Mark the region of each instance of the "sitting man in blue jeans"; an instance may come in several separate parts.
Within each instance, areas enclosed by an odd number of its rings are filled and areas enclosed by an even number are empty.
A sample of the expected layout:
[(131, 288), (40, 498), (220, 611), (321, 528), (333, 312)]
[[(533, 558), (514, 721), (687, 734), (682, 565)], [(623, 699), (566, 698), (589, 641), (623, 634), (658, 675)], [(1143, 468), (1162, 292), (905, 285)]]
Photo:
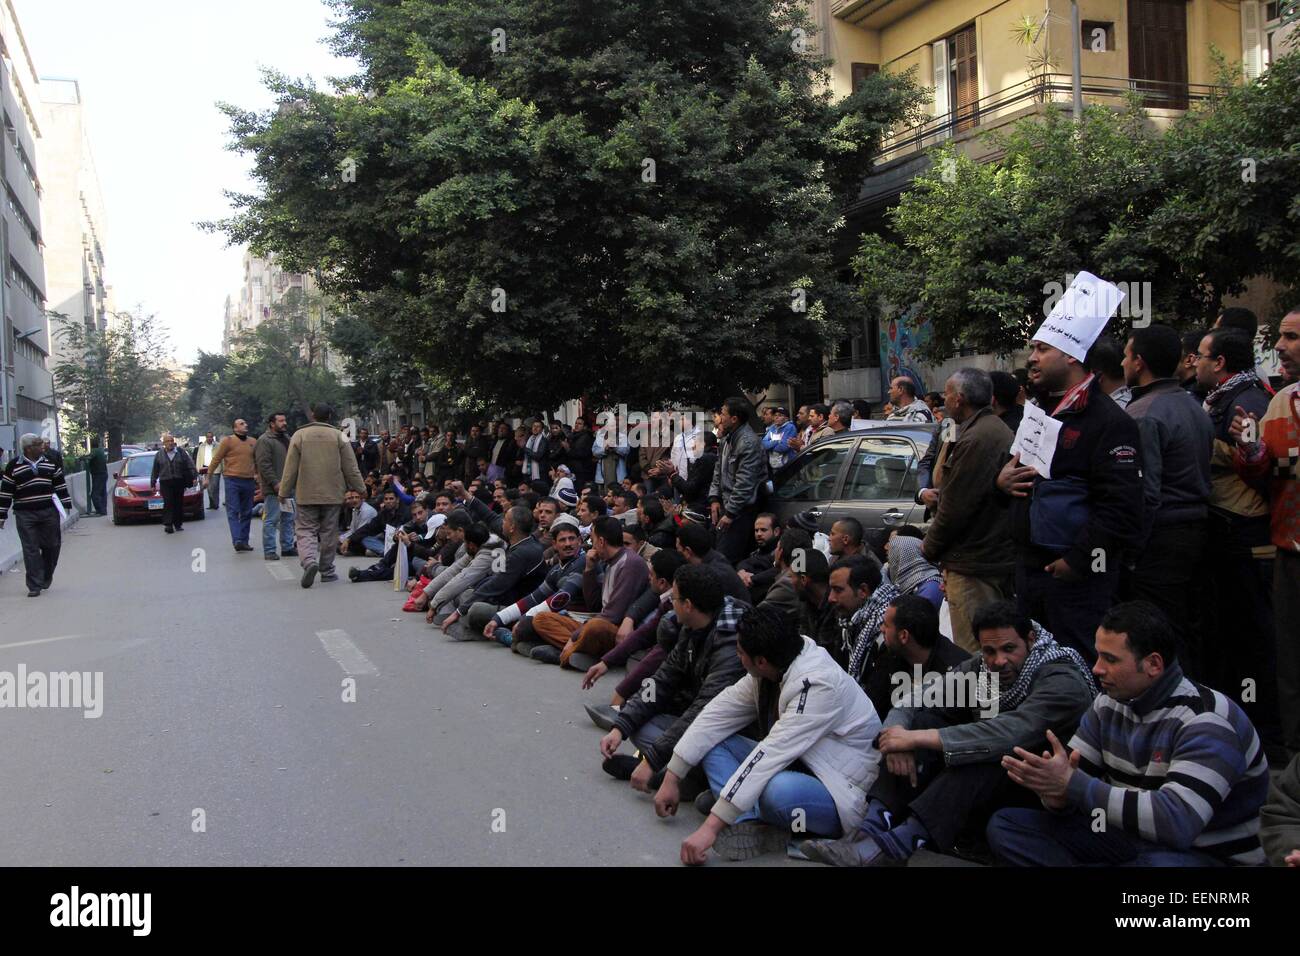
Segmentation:
[(1259, 839), (1259, 815), (1269, 787), (1268, 765), (1257, 734), (1241, 707), (1232, 698), (1186, 679), (1176, 658), (1177, 638), (1160, 610), (1146, 601), (1116, 605), (1105, 614), (1096, 633), (1097, 661), (1093, 668), (1103, 692), (1083, 716), (1067, 752), (1054, 734), (1049, 734), (1050, 750), (1039, 756), (1020, 747), (1001, 761), (1011, 780), (1038, 794), (1045, 809), (1003, 809), (993, 816), (986, 830), (990, 847), (1001, 862), (1025, 866), (1127, 865), (1144, 866), (1194, 866), (1265, 863)]
[[(794, 622), (776, 608), (758, 607), (741, 619), (737, 636), (739, 658), (748, 674), (705, 705), (676, 745), (654, 802), (659, 817), (675, 814), (679, 801), (679, 781), (697, 764), (702, 765), (716, 800), (706, 821), (681, 844), (681, 860), (687, 864), (705, 863), (710, 846), (723, 859), (742, 860), (783, 847), (791, 834), (813, 834), (833, 838), (856, 829), (864, 815), (868, 791), (876, 777), (881, 756), (873, 743), (881, 724), (870, 698), (824, 649), (801, 634)], [(741, 735), (740, 731), (756, 722), (762, 738), (757, 741)]]

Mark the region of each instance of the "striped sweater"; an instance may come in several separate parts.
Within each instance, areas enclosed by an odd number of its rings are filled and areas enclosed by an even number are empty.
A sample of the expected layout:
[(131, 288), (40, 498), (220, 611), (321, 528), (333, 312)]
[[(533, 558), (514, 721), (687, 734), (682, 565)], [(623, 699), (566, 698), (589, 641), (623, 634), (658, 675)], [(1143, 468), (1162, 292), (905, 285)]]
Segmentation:
[(35, 468), (20, 456), (10, 461), (0, 476), (0, 520), (6, 520), (11, 509), (25, 511), (54, 507), (52, 497), (56, 493), (67, 511), (71, 511), (72, 503), (61, 466), (43, 456), (35, 464)]
[(1271, 538), (1275, 546), (1293, 554), (1300, 553), (1300, 483), (1296, 480), (1300, 465), (1300, 383), (1295, 383), (1279, 391), (1271, 400), (1266, 413), (1259, 423), (1259, 442), (1237, 447), (1234, 463), (1239, 474), (1247, 481), (1267, 482), (1271, 515)]
[(1176, 850), (1192, 848), (1235, 864), (1262, 864), (1265, 860), (1258, 837), (1260, 808), (1265, 801), (1269, 784), (1268, 766), (1257, 733), (1242, 709), (1225, 695), (1187, 680), (1176, 662), (1148, 691), (1131, 702), (1122, 702), (1102, 694), (1085, 714), (1069, 746), (1080, 753), (1079, 766), (1068, 781), (1067, 800), (1070, 807), (1087, 814), (1098, 808), (1105, 812), (1107, 823), (1134, 837)]

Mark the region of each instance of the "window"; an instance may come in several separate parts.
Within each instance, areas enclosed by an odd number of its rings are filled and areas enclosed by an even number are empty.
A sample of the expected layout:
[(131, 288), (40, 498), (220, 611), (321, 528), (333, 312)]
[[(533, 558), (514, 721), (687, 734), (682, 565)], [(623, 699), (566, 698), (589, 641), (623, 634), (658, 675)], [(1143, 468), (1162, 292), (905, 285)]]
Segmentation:
[(913, 498), (918, 490), (916, 475), (917, 463), (914, 446), (904, 439), (881, 437), (864, 439), (854, 455), (843, 495), (846, 500), (874, 501)]
[(853, 447), (853, 441), (829, 441), (819, 444), (808, 454), (796, 460), (796, 468), (778, 479), (775, 497), (781, 500), (829, 501), (833, 499), (841, 470)]
[(948, 113), (951, 118), (942, 135), (948, 135), (951, 131), (962, 132), (978, 124), (978, 73), (975, 26), (972, 25), (932, 45), (935, 113), (937, 118)]
[(880, 69), (879, 64), (869, 63), (851, 63), (851, 89), (856, 92), (866, 80), (871, 76), (879, 73)]
[(1187, 17), (1185, 0), (1129, 0), (1129, 68), (1134, 87), (1143, 94), (1144, 106), (1171, 109), (1186, 109), (1188, 102), (1188, 62)]
[(17, 265), (11, 256), (8, 261), (7, 276), (7, 281), (21, 291), (35, 304), (44, 311), (44, 301), (43, 294), (25, 273)]

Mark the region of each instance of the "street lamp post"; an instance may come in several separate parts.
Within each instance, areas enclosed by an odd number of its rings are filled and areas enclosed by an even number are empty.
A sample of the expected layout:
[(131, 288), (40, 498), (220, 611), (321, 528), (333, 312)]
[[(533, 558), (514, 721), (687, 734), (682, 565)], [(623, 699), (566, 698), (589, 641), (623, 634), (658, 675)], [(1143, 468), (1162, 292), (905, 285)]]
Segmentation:
[(1083, 109), (1081, 75), (1081, 45), (1082, 41), (1080, 12), (1077, 0), (1071, 0), (1072, 45), (1072, 66), (1073, 118), (1076, 123), (1081, 122)]

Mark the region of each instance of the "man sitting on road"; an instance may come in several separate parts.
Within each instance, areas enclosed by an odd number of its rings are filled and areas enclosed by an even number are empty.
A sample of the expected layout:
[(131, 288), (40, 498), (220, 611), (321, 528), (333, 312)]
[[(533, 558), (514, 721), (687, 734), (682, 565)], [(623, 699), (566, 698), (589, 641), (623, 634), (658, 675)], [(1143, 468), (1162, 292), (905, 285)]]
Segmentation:
[[(866, 794), (877, 776), (880, 754), (872, 744), (881, 724), (867, 697), (824, 650), (799, 632), (792, 621), (778, 610), (758, 608), (743, 617), (737, 633), (738, 657), (747, 674), (715, 697), (700, 712), (675, 747), (654, 801), (659, 817), (675, 814), (680, 800), (679, 782), (696, 766), (702, 766), (715, 799), (706, 821), (681, 844), (681, 860), (688, 865), (704, 863), (710, 846), (722, 859), (743, 860), (783, 847), (792, 833), (832, 837), (856, 830), (865, 812)], [(757, 721), (757, 739), (744, 736), (742, 732)]]
[(714, 547), (713, 534), (705, 525), (692, 521), (683, 521), (678, 529), (677, 538), (677, 549), (691, 564), (705, 566), (715, 573), (724, 593), (741, 602), (748, 603), (750, 599), (749, 592), (727, 559), (724, 553)]
[[(577, 520), (568, 514), (557, 517), (551, 525), (554, 553), (542, 582), (528, 595), (498, 610), (483, 628), (483, 638), (493, 639), (525, 656), (543, 641), (534, 628), (535, 618), (553, 606), (563, 608), (566, 613), (583, 612), (582, 576), (585, 560), (579, 537)], [(558, 594), (563, 596), (561, 600), (553, 600)]]
[[(431, 625), (435, 624), (438, 614), (451, 608), (439, 626), (445, 635), (469, 609), (476, 587), (492, 573), (492, 568), (504, 560), (506, 542), (480, 522), (474, 522), (460, 528), (457, 516), (453, 515), (449, 522), (449, 533), (453, 542), (459, 540), (455, 560), (426, 586), (423, 593), (427, 603), (426, 621)], [(416, 602), (417, 609), (422, 602)]]
[(399, 528), (409, 520), (409, 515), (406, 509), (400, 502), (395, 491), (389, 488), (380, 497), (380, 506), (374, 517), (349, 534), (346, 553), (352, 555), (366, 555), (380, 558), (386, 551), (384, 546), (388, 527)]
[(344, 516), (347, 520), (347, 529), (340, 534), (339, 545), (339, 554), (349, 554), (349, 542), (355, 538), (358, 542), (357, 532), (376, 518), (378, 513), (364, 498), (361, 492), (349, 489), (344, 498), (346, 509)]
[(938, 612), (929, 600), (914, 594), (896, 597), (886, 608), (881, 627), (882, 650), (869, 660), (859, 681), (882, 719), (888, 716), (892, 706), (895, 688), (917, 682), (918, 674), (922, 681), (932, 679), (932, 675), (941, 675), (970, 659), (971, 655), (940, 634)]
[[(601, 740), (600, 749), (605, 761), (604, 770), (617, 778), (630, 780), (634, 788), (647, 793), (653, 788), (651, 778), (666, 767), (675, 746), (697, 715), (717, 695), (745, 673), (736, 651), (736, 630), (749, 606), (724, 595), (716, 575), (709, 569), (689, 564), (676, 571), (672, 590), (673, 616), (679, 630), (677, 640), (658, 671), (625, 703), (609, 733)], [(640, 751), (640, 758), (616, 754), (625, 738), (631, 738)]]
[[(839, 866), (903, 865), (922, 845), (949, 853), (971, 821), (983, 826), (990, 812), (1005, 806), (1026, 803), (1026, 794), (1010, 782), (999, 761), (1019, 747), (1041, 752), (1053, 727), (1073, 729), (1097, 693), (1087, 665), (1075, 650), (1058, 645), (1053, 637), (1020, 613), (1013, 602), (999, 601), (983, 607), (972, 621), (982, 652), (949, 672), (941, 685), (912, 687), (910, 702), (892, 708), (876, 746), (886, 758), (886, 770), (872, 788), (866, 815), (858, 832), (838, 841), (811, 841), (803, 845), (804, 856)], [(939, 707), (928, 704), (931, 696), (939, 697)]]
[(831, 568), (828, 600), (836, 607), (842, 630), (842, 636), (838, 647), (828, 649), (854, 679), (860, 682), (871, 669), (875, 658), (884, 651), (882, 628), (887, 606), (902, 593), (890, 582), (882, 580), (880, 569), (873, 560), (861, 556), (837, 561)]
[[(1096, 632), (1097, 661), (1093, 668), (1104, 692), (1084, 714), (1067, 752), (1049, 730), (1050, 750), (1022, 745), (1001, 760), (1011, 779), (1034, 793), (1046, 809), (1009, 809), (998, 812), (987, 827), (988, 842), (1000, 860), (1017, 865), (1066, 866), (1094, 865), (1191, 866), (1234, 864), (1259, 865), (1265, 862), (1259, 839), (1259, 815), (1269, 788), (1268, 764), (1257, 734), (1241, 707), (1230, 697), (1186, 679), (1177, 659), (1177, 638), (1162, 612), (1149, 602), (1137, 601), (1111, 607)], [(1099, 815), (1104, 815), (1105, 827), (1096, 826)]]
[(451, 634), (455, 640), (467, 641), (479, 638), (494, 614), (504, 605), (513, 603), (531, 592), (545, 577), (544, 550), (540, 542), (532, 536), (533, 520), (531, 510), (523, 506), (514, 506), (508, 510), (503, 520), (502, 529), (508, 545), (501, 569), (491, 574), (476, 588), (462, 629)]

